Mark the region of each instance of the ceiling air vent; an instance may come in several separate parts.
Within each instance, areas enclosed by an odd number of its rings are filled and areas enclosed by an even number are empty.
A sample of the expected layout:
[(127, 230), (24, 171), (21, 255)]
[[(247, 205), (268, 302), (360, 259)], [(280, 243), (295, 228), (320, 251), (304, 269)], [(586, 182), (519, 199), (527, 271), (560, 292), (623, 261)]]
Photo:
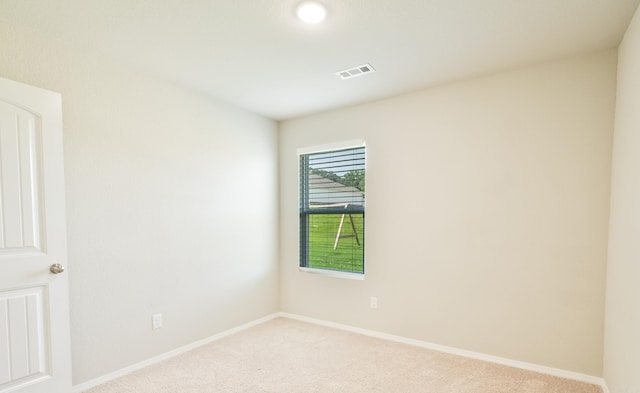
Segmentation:
[(375, 69), (369, 64), (365, 64), (356, 67), (341, 71), (337, 72), (336, 75), (342, 79), (347, 79), (375, 72)]

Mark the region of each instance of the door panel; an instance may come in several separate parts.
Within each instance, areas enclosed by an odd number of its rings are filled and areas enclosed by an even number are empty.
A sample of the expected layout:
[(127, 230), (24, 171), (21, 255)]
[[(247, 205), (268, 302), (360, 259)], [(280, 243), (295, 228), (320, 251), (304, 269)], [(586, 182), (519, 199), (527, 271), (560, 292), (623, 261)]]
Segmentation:
[(4, 321), (0, 325), (6, 329), (0, 329), (0, 355), (6, 359), (0, 363), (0, 383), (7, 384), (22, 380), (22, 382), (39, 378), (47, 374), (48, 368), (46, 361), (48, 357), (48, 351), (44, 344), (44, 327), (45, 321), (43, 313), (43, 301), (44, 287), (38, 287), (24, 290), (0, 292), (0, 320)]
[(71, 377), (67, 273), (53, 274), (48, 268), (53, 264), (67, 265), (62, 141), (61, 98), (59, 94), (0, 78), (0, 393), (68, 393), (71, 389)]
[(39, 165), (41, 148), (39, 135), (41, 131), (36, 115), (6, 102), (0, 102), (0, 194), (2, 198), (0, 205), (0, 251), (4, 254), (11, 254), (41, 250), (41, 225), (40, 214), (42, 199), (40, 195), (40, 186), (38, 182), (40, 171)]

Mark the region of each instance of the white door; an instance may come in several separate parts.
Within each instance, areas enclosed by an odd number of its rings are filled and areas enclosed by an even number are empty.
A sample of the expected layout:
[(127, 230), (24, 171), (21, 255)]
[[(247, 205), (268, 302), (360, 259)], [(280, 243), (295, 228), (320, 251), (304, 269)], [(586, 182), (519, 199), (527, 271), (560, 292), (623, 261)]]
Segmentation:
[(71, 373), (68, 298), (68, 274), (60, 271), (67, 264), (64, 192), (61, 99), (59, 94), (0, 78), (0, 393), (14, 392), (25, 393), (68, 393), (71, 389)]

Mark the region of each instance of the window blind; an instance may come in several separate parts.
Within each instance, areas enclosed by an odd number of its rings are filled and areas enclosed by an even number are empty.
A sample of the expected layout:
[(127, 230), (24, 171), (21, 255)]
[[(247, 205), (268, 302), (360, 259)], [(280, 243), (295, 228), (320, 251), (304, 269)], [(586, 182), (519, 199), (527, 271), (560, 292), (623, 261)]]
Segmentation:
[(366, 151), (364, 146), (337, 150), (325, 151), (300, 155), (300, 267), (335, 270), (359, 273), (364, 273), (364, 227)]

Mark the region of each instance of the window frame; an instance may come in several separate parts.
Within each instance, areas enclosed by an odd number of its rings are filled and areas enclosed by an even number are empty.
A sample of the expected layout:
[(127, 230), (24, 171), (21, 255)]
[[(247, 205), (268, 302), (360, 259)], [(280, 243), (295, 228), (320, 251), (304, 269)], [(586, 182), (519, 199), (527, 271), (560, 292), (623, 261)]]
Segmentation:
[(298, 149), (298, 186), (299, 238), (299, 254), (298, 265), (299, 271), (309, 273), (341, 278), (364, 280), (365, 276), (365, 255), (364, 251), (365, 239), (365, 213), (366, 207), (364, 203), (362, 207), (352, 208), (346, 211), (358, 214), (362, 214), (362, 219), (363, 223), (361, 243), (363, 248), (362, 265), (362, 272), (357, 272), (325, 268), (309, 267), (308, 253), (309, 235), (309, 217), (313, 215), (334, 214), (338, 214), (345, 213), (345, 208), (326, 208), (321, 211), (311, 213), (303, 207), (309, 206), (309, 178), (308, 174), (303, 178), (303, 168), (308, 168), (308, 163), (303, 163), (303, 159), (311, 154), (318, 154), (351, 149), (364, 148), (365, 184), (367, 176), (367, 148), (364, 140), (353, 140), (348, 141), (335, 143), (318, 146), (312, 146)]

